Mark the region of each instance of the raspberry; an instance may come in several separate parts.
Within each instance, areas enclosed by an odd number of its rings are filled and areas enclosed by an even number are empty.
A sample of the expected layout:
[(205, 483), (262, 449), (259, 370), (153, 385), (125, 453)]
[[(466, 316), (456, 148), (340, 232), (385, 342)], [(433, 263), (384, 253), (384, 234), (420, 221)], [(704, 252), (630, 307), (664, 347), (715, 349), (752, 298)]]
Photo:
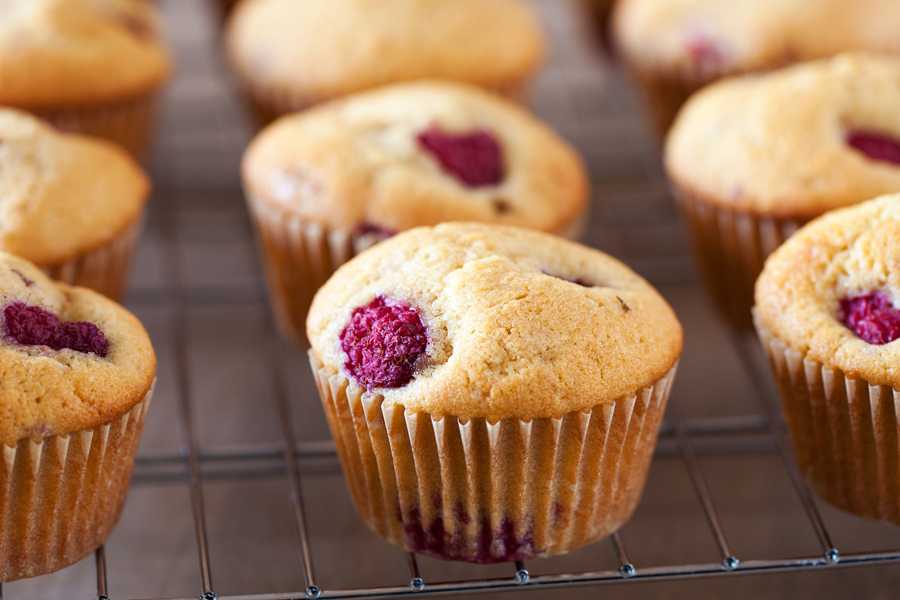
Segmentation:
[(875, 293), (852, 297), (841, 300), (842, 322), (859, 337), (870, 344), (882, 345), (900, 338), (900, 313), (883, 293)]
[(887, 162), (900, 165), (900, 141), (890, 136), (878, 133), (859, 131), (850, 131), (847, 136), (847, 144), (863, 153), (874, 161)]
[(428, 342), (427, 331), (417, 309), (406, 303), (387, 299), (380, 295), (369, 304), (354, 311), (349, 323), (340, 334), (342, 348), (347, 355), (345, 368), (358, 383), (368, 388), (399, 388), (408, 384), (412, 379), (417, 361), (425, 353)]
[(465, 134), (452, 134), (444, 131), (435, 125), (419, 134), (417, 138), (420, 145), (435, 157), (440, 163), (445, 171), (456, 177), (461, 183), (472, 188), (499, 184), (505, 177), (503, 150), (494, 136), (488, 131), (481, 129)]
[(396, 231), (392, 230), (368, 223), (362, 222), (357, 225), (356, 230), (356, 234), (359, 236), (370, 234), (376, 234), (381, 237), (388, 238), (392, 237), (398, 233)]
[(18, 345), (40, 345), (47, 346), (54, 350), (70, 349), (85, 353), (93, 353), (104, 358), (108, 351), (109, 343), (105, 336), (94, 324), (87, 322), (61, 322), (58, 316), (47, 310), (37, 306), (27, 305), (23, 302), (12, 302), (3, 311), (5, 322), (7, 337)]

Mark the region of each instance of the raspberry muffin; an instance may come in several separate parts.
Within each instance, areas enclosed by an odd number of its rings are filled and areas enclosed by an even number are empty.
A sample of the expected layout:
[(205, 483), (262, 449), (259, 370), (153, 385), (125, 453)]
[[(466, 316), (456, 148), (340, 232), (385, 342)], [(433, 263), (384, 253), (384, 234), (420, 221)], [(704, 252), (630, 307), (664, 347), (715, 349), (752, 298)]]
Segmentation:
[(893, 0), (692, 0), (621, 0), (614, 16), (614, 30), (620, 56), (646, 98), (661, 138), (671, 125), (679, 108), (693, 92), (723, 76), (769, 70), (800, 62), (827, 58), (846, 51), (859, 50), (900, 53), (900, 3)]
[(801, 225), (828, 210), (861, 202), (885, 193), (900, 192), (900, 97), (900, 58), (854, 53), (827, 60), (804, 64), (766, 75), (724, 80), (701, 91), (688, 102), (669, 135), (665, 151), (666, 168), (692, 236), (704, 279), (717, 304), (733, 324), (749, 328), (754, 283), (766, 257)]
[(272, 301), (284, 334), (305, 344), (304, 324), (311, 297), (337, 267), (370, 244), (412, 227), (454, 220), (493, 222), (527, 227), (575, 237), (580, 230), (588, 198), (588, 176), (577, 152), (524, 109), (489, 92), (459, 83), (419, 82), (385, 87), (280, 119), (262, 132), (250, 145), (243, 159), (243, 178), (249, 206), (254, 216), (265, 257)]
[(283, 114), (298, 111), (321, 102), (388, 84), (424, 78), (439, 78), (465, 81), (522, 100), (526, 85), (544, 60), (546, 42), (537, 18), (527, 2), (520, 0), (307, 0), (245, 0), (236, 5), (226, 29), (225, 44), (232, 65), (244, 87), (261, 125)]
[(36, 267), (16, 256), (0, 252), (0, 288), (2, 295), (0, 349), (0, 443), (3, 453), (0, 480), (0, 583), (51, 572), (80, 560), (102, 544), (117, 521), (124, 502), (146, 410), (149, 405), (156, 361), (149, 339), (141, 324), (121, 306), (90, 290), (53, 282)]
[(144, 206), (150, 192), (149, 181), (137, 163), (122, 149), (106, 141), (58, 131), (34, 117), (18, 111), (0, 108), (0, 249), (22, 256), (45, 270), (51, 277), (76, 285), (89, 287), (117, 300), (123, 293), (132, 256), (137, 240)]
[(770, 257), (756, 287), (756, 323), (779, 387), (800, 470), (817, 493), (836, 506), (860, 516), (900, 524), (900, 420), (895, 408), (900, 399), (900, 252), (900, 196), (896, 194), (829, 213), (805, 226)]
[(153, 3), (140, 0), (4, 0), (0, 5), (0, 105), (23, 109), (43, 117), (63, 129), (109, 139), (121, 145), (137, 156), (143, 152), (151, 132), (156, 96), (171, 74), (171, 59), (160, 32), (159, 14)]
[(452, 223), (410, 230), (364, 252), (339, 269), (316, 296), (308, 321), (311, 362), (354, 502), (369, 529), (401, 548), (449, 560), (489, 563), (563, 554), (608, 535), (628, 520), (640, 496), (682, 345), (682, 329), (670, 308), (653, 288), (622, 264), (603, 253), (545, 233), (497, 225)]

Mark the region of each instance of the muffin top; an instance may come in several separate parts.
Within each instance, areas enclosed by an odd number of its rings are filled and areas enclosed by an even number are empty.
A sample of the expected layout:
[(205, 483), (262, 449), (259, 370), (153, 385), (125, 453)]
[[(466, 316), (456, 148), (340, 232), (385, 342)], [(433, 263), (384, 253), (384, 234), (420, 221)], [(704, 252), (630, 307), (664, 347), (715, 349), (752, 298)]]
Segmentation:
[(578, 154), (558, 136), (517, 105), (473, 86), (448, 82), (416, 82), (385, 87), (282, 118), (264, 130), (249, 146), (243, 161), (244, 182), (250, 194), (301, 217), (339, 228), (374, 228), (394, 232), (450, 220), (497, 222), (553, 231), (572, 223), (583, 211), (588, 196), (588, 177)]
[(617, 42), (629, 59), (646, 68), (689, 77), (691, 73), (723, 73), (748, 71), (828, 57), (844, 51), (861, 49), (879, 51), (900, 52), (900, 3), (893, 0), (621, 0), (617, 6), (614, 24)]
[(494, 89), (518, 86), (538, 68), (545, 55), (545, 41), (536, 16), (525, 1), (518, 0), (306, 0), (245, 0), (236, 7), (227, 26), (226, 45), (233, 65), (243, 79), (259, 86), (289, 90), (315, 102), (393, 82), (432, 77), (462, 80)]
[(851, 207), (829, 212), (798, 231), (767, 260), (764, 270), (756, 285), (756, 302), (758, 314), (764, 326), (794, 349), (828, 366), (842, 370), (851, 378), (861, 378), (873, 384), (900, 387), (900, 342), (895, 341), (900, 335), (900, 194), (893, 194)]
[(70, 259), (76, 254), (85, 252), (110, 241), (138, 219), (149, 193), (150, 185), (142, 170), (126, 152), (112, 143), (79, 135), (63, 133), (27, 114), (9, 109), (0, 109), (0, 249), (20, 255), (41, 266)]
[(150, 93), (168, 78), (171, 68), (171, 59), (161, 37), (158, 13), (152, 2), (140, 0), (1, 0), (0, 5), (0, 104), (36, 110), (125, 100)]
[(11, 254), (0, 253), (0, 289), (2, 293), (0, 349), (0, 444), (11, 445), (24, 438), (38, 439), (99, 426), (124, 414), (145, 396), (152, 383), (156, 365), (155, 355), (146, 332), (138, 320), (121, 306), (90, 290), (52, 281), (32, 264)]
[(655, 382), (674, 366), (682, 349), (682, 329), (670, 307), (650, 285), (618, 261), (598, 251), (540, 232), (505, 226), (468, 223), (450, 223), (410, 230), (368, 250), (340, 268), (316, 295), (307, 323), (308, 338), (319, 362), (409, 411), (488, 420), (554, 417), (612, 402)]
[(900, 58), (853, 52), (831, 59), (799, 65), (769, 74), (724, 80), (702, 89), (686, 103), (667, 139), (665, 161), (670, 179), (682, 189), (709, 202), (752, 213), (790, 217), (813, 217), (831, 209), (856, 203), (884, 194), (900, 191), (900, 77)]

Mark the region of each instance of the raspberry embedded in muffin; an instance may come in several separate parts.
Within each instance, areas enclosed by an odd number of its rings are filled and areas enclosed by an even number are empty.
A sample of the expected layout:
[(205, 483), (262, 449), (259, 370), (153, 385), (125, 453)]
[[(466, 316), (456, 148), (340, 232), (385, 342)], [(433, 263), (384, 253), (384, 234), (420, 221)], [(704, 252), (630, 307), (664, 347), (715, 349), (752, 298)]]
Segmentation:
[(900, 165), (900, 140), (888, 135), (880, 133), (864, 131), (850, 131), (847, 136), (847, 144), (852, 147), (858, 150), (874, 161), (885, 162)]
[(440, 162), (444, 170), (451, 174), (462, 183), (471, 188), (497, 185), (503, 181), (505, 174), (503, 151), (495, 136), (482, 128), (465, 134), (451, 134), (434, 125), (417, 136), (418, 143)]
[(842, 322), (859, 337), (870, 344), (881, 345), (888, 343), (900, 338), (900, 313), (883, 293), (877, 292), (871, 294), (855, 296), (841, 300)]
[(84, 353), (92, 353), (104, 358), (108, 354), (109, 343), (106, 337), (97, 326), (89, 322), (62, 322), (57, 315), (43, 308), (18, 301), (8, 304), (3, 312), (8, 340), (19, 345), (29, 346), (40, 345), (47, 346), (54, 350), (70, 349)]
[(347, 356), (345, 367), (350, 374), (359, 384), (368, 388), (401, 388), (412, 380), (416, 364), (426, 350), (428, 342), (427, 330), (416, 308), (404, 302), (391, 300), (379, 295), (368, 305), (355, 309), (349, 323), (340, 334), (341, 346)]

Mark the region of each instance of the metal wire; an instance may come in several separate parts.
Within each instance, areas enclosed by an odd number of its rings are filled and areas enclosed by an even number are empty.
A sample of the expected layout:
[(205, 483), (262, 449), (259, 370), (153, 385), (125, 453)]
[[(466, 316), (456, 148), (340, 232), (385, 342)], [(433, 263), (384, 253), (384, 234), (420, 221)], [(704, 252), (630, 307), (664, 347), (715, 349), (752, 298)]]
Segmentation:
[(108, 600), (108, 595), (107, 575), (106, 568), (105, 553), (104, 546), (101, 545), (95, 552), (96, 573), (97, 581), (97, 600)]

